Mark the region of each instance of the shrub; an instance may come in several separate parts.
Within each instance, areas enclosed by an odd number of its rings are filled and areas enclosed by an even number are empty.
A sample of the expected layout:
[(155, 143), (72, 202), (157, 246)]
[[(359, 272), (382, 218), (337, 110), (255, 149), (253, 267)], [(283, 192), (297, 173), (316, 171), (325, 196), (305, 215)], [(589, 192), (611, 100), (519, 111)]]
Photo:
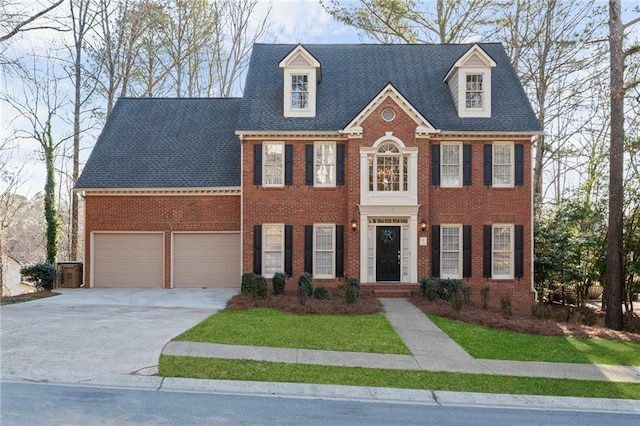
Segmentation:
[(253, 294), (253, 290), (255, 285), (255, 280), (257, 276), (257, 275), (251, 272), (247, 272), (242, 275), (241, 280), (241, 293), (246, 295), (251, 294)]
[(351, 304), (356, 302), (360, 299), (361, 287), (360, 283), (357, 278), (352, 277), (348, 277), (346, 281), (346, 291), (345, 296), (347, 303)]
[(487, 287), (483, 287), (480, 291), (482, 304), (482, 309), (487, 309), (488, 305), (488, 301), (489, 297), (490, 287), (486, 286)]
[(532, 315), (536, 318), (540, 320), (546, 320), (551, 318), (551, 311), (550, 307), (546, 305), (541, 301), (539, 301), (532, 306)]
[(464, 292), (462, 288), (461, 288), (456, 291), (455, 292), (450, 294), (450, 301), (451, 305), (454, 309), (459, 310), (461, 309), (464, 303)]
[(23, 267), (21, 270), (21, 274), (25, 276), (29, 281), (34, 282), (37, 288), (40, 289), (50, 290), (53, 288), (58, 275), (55, 266), (49, 263), (40, 263)]
[(306, 303), (306, 299), (308, 296), (307, 288), (304, 286), (300, 286), (299, 284), (298, 289), (298, 298), (299, 302), (301, 305), (305, 305)]
[(306, 295), (310, 297), (313, 295), (313, 291), (314, 287), (312, 275), (307, 272), (303, 272), (305, 273), (301, 274), (298, 280), (298, 287), (306, 289)]
[(286, 282), (287, 276), (283, 273), (275, 273), (272, 279), (273, 291), (274, 296), (275, 295), (280, 295), (284, 293)]
[(268, 288), (266, 279), (262, 276), (256, 276), (254, 280), (254, 285), (252, 291), (253, 299), (255, 300), (262, 299), (266, 299), (268, 295)]
[(465, 285), (462, 288), (462, 289), (464, 304), (468, 306), (471, 305), (471, 289), (469, 286)]
[(420, 282), (421, 284), (421, 291), (423, 295), (427, 300), (432, 301), (436, 300), (437, 296), (436, 291), (436, 283), (434, 278), (423, 277)]
[(603, 287), (599, 285), (596, 284), (589, 287), (587, 295), (588, 300), (599, 300), (603, 293)]
[(315, 288), (313, 296), (315, 299), (326, 300), (332, 300), (332, 296), (330, 292), (326, 287), (322, 286), (319, 286)]
[(505, 317), (509, 317), (513, 315), (510, 299), (508, 296), (504, 296), (500, 298), (501, 309)]

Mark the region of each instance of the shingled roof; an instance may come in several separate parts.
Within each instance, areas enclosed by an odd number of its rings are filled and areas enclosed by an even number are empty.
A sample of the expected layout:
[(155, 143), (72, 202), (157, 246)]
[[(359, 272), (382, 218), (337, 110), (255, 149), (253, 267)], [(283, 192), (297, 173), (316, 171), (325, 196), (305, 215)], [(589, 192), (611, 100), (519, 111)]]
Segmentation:
[(497, 43), (480, 43), (479, 46), (498, 64), (492, 71), (492, 118), (459, 118), (449, 89), (443, 79), (456, 61), (471, 48), (474, 44), (414, 45), (345, 44), (341, 45), (303, 44), (304, 48), (320, 62), (322, 79), (317, 88), (316, 118), (283, 118), (283, 87), (281, 70), (277, 64), (298, 45), (286, 44), (258, 44), (254, 45), (238, 122), (238, 131), (335, 131), (343, 129), (389, 82), (438, 130), (453, 131), (539, 132), (541, 128), (502, 45)]
[(240, 187), (240, 142), (234, 134), (241, 98), (178, 98), (174, 99), (156, 98), (121, 98), (117, 102), (76, 184), (76, 189), (123, 188), (187, 188)]

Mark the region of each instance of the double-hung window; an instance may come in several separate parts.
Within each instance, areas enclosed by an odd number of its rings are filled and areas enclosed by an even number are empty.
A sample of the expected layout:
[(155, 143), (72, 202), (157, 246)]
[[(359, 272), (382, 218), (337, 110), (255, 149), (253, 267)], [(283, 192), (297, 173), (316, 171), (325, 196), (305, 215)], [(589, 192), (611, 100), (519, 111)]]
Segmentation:
[(442, 278), (447, 278), (458, 279), (462, 278), (462, 225), (442, 225), (440, 234), (441, 240), (440, 245), (441, 249), (440, 262), (441, 260), (440, 273)]
[(320, 187), (332, 187), (336, 185), (336, 144), (334, 143), (319, 142), (314, 144), (314, 185)]
[(284, 224), (264, 224), (262, 227), (263, 236), (262, 234), (262, 253), (263, 257), (262, 262), (262, 275), (268, 278), (272, 277), (276, 273), (284, 271)]
[(454, 144), (442, 144), (441, 149), (441, 187), (462, 187), (462, 144), (458, 143)]
[(263, 165), (262, 169), (263, 173), (263, 177), (262, 181), (264, 186), (284, 186), (284, 143), (263, 143)]
[(466, 75), (465, 105), (467, 109), (484, 109), (484, 87), (483, 82), (484, 74), (472, 74), (470, 73)]
[(493, 225), (492, 234), (492, 277), (498, 279), (508, 279), (513, 278), (514, 274), (513, 270), (514, 248), (514, 225)]
[(291, 110), (305, 110), (309, 108), (309, 83), (307, 74), (291, 74)]
[(514, 145), (511, 143), (493, 143), (493, 162), (492, 166), (493, 174), (492, 179), (494, 187), (510, 187), (514, 185)]
[(314, 249), (314, 259), (313, 264), (314, 268), (313, 275), (316, 278), (335, 278), (335, 225), (331, 224), (316, 224), (314, 227), (314, 241), (313, 245)]

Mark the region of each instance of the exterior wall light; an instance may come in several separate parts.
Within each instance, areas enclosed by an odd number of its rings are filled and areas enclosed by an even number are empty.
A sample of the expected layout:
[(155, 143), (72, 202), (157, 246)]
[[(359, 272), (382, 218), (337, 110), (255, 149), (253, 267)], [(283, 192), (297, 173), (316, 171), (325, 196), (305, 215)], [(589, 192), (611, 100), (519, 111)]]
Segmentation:
[(357, 221), (356, 219), (352, 219), (351, 222), (351, 229), (354, 231), (358, 230), (357, 229)]
[(427, 221), (423, 218), (420, 223), (420, 227), (422, 232), (425, 232), (427, 227)]

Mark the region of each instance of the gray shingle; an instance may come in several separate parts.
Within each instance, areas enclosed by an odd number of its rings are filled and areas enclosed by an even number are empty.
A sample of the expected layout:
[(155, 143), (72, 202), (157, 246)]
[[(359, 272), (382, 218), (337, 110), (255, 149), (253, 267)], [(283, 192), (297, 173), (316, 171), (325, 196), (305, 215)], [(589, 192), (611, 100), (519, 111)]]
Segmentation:
[(117, 102), (92, 152), (76, 185), (78, 189), (103, 188), (137, 188), (240, 187), (240, 142), (234, 134), (241, 98), (179, 98), (175, 99), (153, 98), (121, 98)]
[(317, 87), (316, 118), (284, 118), (282, 113), (283, 105), (283, 93), (282, 74), (278, 64), (297, 45), (287, 44), (256, 44), (253, 50), (238, 122), (238, 130), (255, 131), (262, 130), (335, 131), (343, 128), (390, 82), (418, 111), (438, 129), (456, 131), (539, 131), (540, 127), (529, 102), (502, 46), (496, 43), (483, 43), (479, 45), (498, 65), (492, 70), (492, 118), (459, 118), (447, 85), (443, 79), (453, 64), (474, 44), (426, 45), (371, 45), (363, 44), (328, 45), (308, 44), (302, 46), (321, 63), (322, 80)]

